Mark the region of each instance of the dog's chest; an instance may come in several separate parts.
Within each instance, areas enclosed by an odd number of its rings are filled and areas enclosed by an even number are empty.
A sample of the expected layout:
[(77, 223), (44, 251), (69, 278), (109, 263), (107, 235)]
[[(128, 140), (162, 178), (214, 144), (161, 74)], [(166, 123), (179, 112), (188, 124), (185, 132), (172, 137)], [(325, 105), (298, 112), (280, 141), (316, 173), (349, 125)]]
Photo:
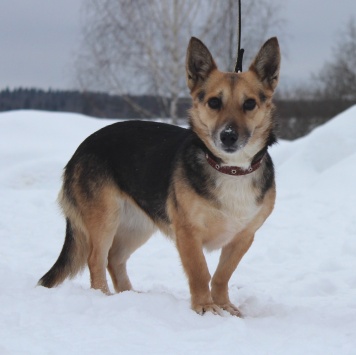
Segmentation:
[(219, 180), (217, 181), (215, 190), (216, 196), (219, 201), (221, 205), (223, 210), (227, 213), (235, 215), (239, 215), (242, 217), (246, 217), (252, 213), (252, 215), (257, 208), (256, 199), (256, 193), (250, 176), (241, 176), (237, 177), (225, 176), (221, 176)]
[(252, 221), (260, 210), (261, 206), (257, 203), (256, 192), (250, 177), (237, 177), (223, 176), (217, 183), (215, 192), (217, 199), (219, 202), (219, 207), (214, 214), (216, 217), (211, 219), (211, 223), (210, 224), (217, 223), (218, 228), (213, 228), (210, 230), (214, 230), (214, 235), (210, 235), (205, 244), (206, 249), (217, 249), (227, 244)]

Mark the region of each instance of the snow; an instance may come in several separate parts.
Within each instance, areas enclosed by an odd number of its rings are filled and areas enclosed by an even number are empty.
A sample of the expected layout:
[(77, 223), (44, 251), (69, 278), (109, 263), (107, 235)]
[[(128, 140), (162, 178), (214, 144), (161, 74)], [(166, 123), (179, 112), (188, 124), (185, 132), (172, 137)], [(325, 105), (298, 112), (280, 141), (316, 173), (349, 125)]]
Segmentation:
[[(246, 316), (242, 319), (225, 314), (221, 317), (210, 314), (199, 316), (190, 310), (188, 286), (174, 244), (158, 234), (133, 255), (128, 265), (130, 278), (137, 292), (127, 292), (109, 297), (90, 289), (88, 272), (53, 289), (36, 287), (36, 283), (58, 257), (64, 238), (64, 222), (56, 203), (62, 169), (80, 142), (91, 133), (112, 121), (95, 119), (75, 114), (23, 111), (0, 113), (0, 354), (258, 354), (356, 354), (356, 105), (306, 136), (294, 142), (281, 142), (271, 149), (277, 173), (277, 202), (273, 213), (256, 235), (255, 241), (229, 282), (231, 299)], [(220, 253), (214, 252), (207, 255), (209, 267), (214, 271)]]

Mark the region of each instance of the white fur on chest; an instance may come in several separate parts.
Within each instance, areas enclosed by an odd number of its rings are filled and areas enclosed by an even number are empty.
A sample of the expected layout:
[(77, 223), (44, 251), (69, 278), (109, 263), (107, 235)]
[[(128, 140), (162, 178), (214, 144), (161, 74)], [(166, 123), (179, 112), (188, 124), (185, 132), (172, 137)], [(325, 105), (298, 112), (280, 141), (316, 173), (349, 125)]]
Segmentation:
[(216, 183), (216, 195), (222, 207), (223, 211), (230, 215), (245, 219), (245, 218), (249, 219), (253, 218), (259, 209), (259, 207), (256, 202), (256, 197), (252, 182), (252, 174), (242, 176), (237, 176), (221, 175)]
[(237, 177), (226, 175), (220, 175), (217, 183), (215, 192), (221, 206), (219, 212), (221, 219), (221, 226), (219, 229), (219, 233), (212, 238), (205, 246), (206, 248), (211, 250), (220, 248), (227, 244), (251, 222), (260, 210), (261, 206), (257, 204), (255, 193), (252, 183), (252, 175), (242, 176)]

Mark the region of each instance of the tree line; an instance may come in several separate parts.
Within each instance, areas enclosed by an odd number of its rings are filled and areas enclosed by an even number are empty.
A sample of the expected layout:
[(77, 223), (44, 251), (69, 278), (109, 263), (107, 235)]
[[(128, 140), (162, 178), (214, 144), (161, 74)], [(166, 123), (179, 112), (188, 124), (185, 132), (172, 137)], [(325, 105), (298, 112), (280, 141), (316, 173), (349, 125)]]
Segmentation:
[[(45, 90), (33, 88), (17, 88), (12, 90), (8, 89), (0, 91), (0, 111), (27, 109), (81, 113), (90, 116), (101, 118), (141, 118), (160, 117), (160, 103), (158, 99), (153, 96), (144, 95), (138, 96), (129, 96), (125, 97), (101, 92), (90, 92), (74, 90)], [(145, 109), (135, 109), (134, 103), (140, 107)]]
[[(153, 96), (143, 95), (129, 96), (130, 103), (126, 97), (97, 92), (86, 92), (74, 90), (70, 91), (56, 90), (44, 90), (32, 88), (18, 88), (13, 90), (7, 89), (0, 91), (0, 111), (6, 111), (24, 109), (28, 109), (79, 113), (100, 118), (133, 119), (163, 118), (161, 104), (162, 98)], [(342, 111), (355, 104), (355, 100), (341, 99), (275, 99), (277, 110), (278, 129), (280, 138), (292, 140), (308, 133), (317, 126), (327, 121)], [(177, 104), (177, 115), (179, 123), (187, 123), (187, 112), (191, 105), (190, 98), (180, 97)], [(141, 110), (135, 110), (135, 105), (144, 108), (149, 114)]]

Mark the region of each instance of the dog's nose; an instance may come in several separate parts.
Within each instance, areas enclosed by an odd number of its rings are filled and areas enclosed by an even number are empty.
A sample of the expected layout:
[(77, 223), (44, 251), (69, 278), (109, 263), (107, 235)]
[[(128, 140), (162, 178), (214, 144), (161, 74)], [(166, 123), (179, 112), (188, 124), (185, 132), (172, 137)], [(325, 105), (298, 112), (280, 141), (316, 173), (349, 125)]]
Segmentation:
[(237, 141), (238, 139), (238, 135), (235, 129), (231, 127), (226, 127), (220, 134), (220, 139), (222, 143), (224, 146), (229, 148), (233, 146)]

